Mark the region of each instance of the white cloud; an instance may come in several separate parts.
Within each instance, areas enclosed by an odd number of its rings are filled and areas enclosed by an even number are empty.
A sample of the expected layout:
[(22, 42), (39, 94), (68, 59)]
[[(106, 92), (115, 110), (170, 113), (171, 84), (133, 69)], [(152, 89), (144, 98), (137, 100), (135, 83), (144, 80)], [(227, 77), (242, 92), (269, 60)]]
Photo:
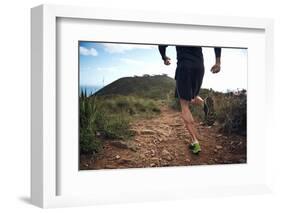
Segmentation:
[(116, 44), (108, 43), (104, 43), (103, 46), (104, 46), (104, 50), (108, 52), (109, 53), (125, 53), (123, 52), (128, 51), (136, 49), (152, 49), (157, 47), (154, 45), (143, 45), (127, 44)]
[(130, 65), (141, 65), (145, 63), (143, 62), (138, 60), (127, 58), (120, 58), (120, 61)]
[(93, 48), (88, 48), (81, 46), (80, 47), (80, 54), (86, 56), (97, 56), (98, 54), (97, 50)]

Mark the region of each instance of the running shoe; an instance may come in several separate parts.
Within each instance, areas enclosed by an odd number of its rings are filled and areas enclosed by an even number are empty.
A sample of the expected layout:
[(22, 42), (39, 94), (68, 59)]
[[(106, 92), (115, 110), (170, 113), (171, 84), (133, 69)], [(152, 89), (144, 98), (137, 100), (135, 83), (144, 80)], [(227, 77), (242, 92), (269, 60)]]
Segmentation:
[(208, 96), (208, 97), (204, 99), (204, 105), (203, 109), (205, 114), (205, 122), (208, 126), (212, 126), (215, 122), (216, 118), (216, 114), (214, 108), (214, 101), (212, 97)]
[(193, 146), (192, 153), (195, 154), (199, 154), (201, 152), (201, 148), (199, 143), (195, 143)]
[(192, 149), (190, 150), (194, 149), (195, 143), (190, 143), (188, 147), (190, 148), (188, 149)]

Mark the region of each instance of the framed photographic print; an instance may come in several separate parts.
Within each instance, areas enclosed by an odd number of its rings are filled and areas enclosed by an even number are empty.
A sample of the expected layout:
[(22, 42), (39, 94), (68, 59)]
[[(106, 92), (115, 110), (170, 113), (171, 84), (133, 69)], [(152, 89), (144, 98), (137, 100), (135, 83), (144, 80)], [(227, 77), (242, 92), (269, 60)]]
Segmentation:
[(41, 207), (88, 205), (102, 203), (133, 202), (148, 200), (159, 200), (218, 195), (237, 195), (270, 192), (270, 157), (265, 149), (270, 145), (271, 117), (270, 108), (273, 104), (273, 98), (269, 95), (273, 88), (273, 59), (272, 20), (249, 18), (205, 16), (142, 11), (128, 11), (94, 8), (42, 5), (31, 10), (32, 74), (32, 130), (31, 195), (32, 203)]

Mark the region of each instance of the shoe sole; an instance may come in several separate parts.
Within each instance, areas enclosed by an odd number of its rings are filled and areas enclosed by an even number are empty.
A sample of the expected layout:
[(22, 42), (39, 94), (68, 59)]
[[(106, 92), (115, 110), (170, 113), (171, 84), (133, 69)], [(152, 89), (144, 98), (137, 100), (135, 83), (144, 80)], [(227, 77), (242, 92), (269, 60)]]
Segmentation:
[(199, 155), (201, 151), (202, 150), (195, 152), (191, 152), (195, 155)]
[(201, 151), (201, 149), (196, 152), (193, 151), (194, 147), (194, 145), (190, 144), (189, 143), (189, 148), (192, 152), (193, 154), (198, 155), (199, 155), (199, 154)]

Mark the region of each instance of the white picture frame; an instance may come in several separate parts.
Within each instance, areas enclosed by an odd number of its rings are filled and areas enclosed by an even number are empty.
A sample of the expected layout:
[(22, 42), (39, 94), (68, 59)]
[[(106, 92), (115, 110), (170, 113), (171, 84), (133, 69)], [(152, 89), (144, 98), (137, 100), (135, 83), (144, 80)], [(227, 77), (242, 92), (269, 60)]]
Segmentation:
[[(122, 23), (132, 23), (141, 24), (144, 28), (148, 25), (171, 27), (193, 26), (203, 29), (220, 29), (231, 32), (232, 30), (239, 31), (259, 32), (260, 46), (255, 50), (262, 50), (261, 59), (257, 63), (261, 66), (255, 80), (251, 75), (248, 81), (262, 83), (261, 96), (267, 101), (256, 108), (261, 110), (265, 109), (265, 104), (268, 103), (266, 112), (261, 119), (265, 125), (265, 133), (260, 138), (256, 146), (250, 146), (248, 151), (260, 153), (261, 146), (268, 147), (271, 135), (271, 120), (273, 111), (269, 108), (274, 105), (273, 96), (268, 95), (274, 88), (273, 81), (274, 77), (273, 66), (273, 21), (269, 19), (264, 19), (233, 17), (224, 17), (182, 14), (142, 11), (136, 11), (116, 10), (104, 8), (91, 8), (68, 6), (42, 5), (31, 9), (31, 87), (31, 174), (31, 200), (33, 204), (44, 208), (55, 207), (97, 204), (101, 203), (134, 202), (149, 200), (180, 199), (190, 197), (221, 195), (237, 195), (270, 192), (271, 182), (270, 157), (268, 153), (256, 161), (250, 159), (249, 167), (204, 167), (188, 169), (189, 174), (194, 173), (194, 178), (204, 175), (208, 172), (212, 175), (217, 172), (225, 174), (235, 171), (239, 172), (246, 177), (232, 184), (227, 182), (213, 185), (207, 183), (196, 189), (186, 185), (181, 188), (176, 185), (167, 185), (159, 180), (157, 186), (149, 186), (152, 190), (147, 194), (139, 188), (132, 191), (130, 183), (124, 191), (119, 191), (108, 189), (97, 191), (102, 194), (87, 194), (82, 190), (77, 194), (58, 194), (58, 185), (62, 183), (59, 175), (63, 165), (58, 166), (59, 154), (57, 141), (58, 137), (57, 126), (58, 108), (57, 89), (60, 83), (57, 78), (57, 52), (58, 20), (62, 18), (70, 20), (97, 20), (101, 22), (117, 21), (122, 27)], [(157, 177), (161, 175), (172, 179), (178, 176), (187, 177), (186, 168), (155, 169), (127, 170), (122, 173), (103, 171), (98, 171), (102, 178), (117, 176), (124, 179), (123, 183), (128, 183), (132, 175), (137, 175), (138, 180)], [(248, 99), (252, 99), (250, 109), (254, 110), (257, 97), (250, 91)], [(255, 179), (246, 172), (247, 168), (256, 175)], [(254, 116), (251, 116), (253, 130), (257, 126), (254, 121)], [(93, 172), (85, 178), (80, 180), (89, 181), (89, 177), (93, 178)], [(221, 45), (237, 47), (237, 43), (233, 45), (221, 42)], [(242, 40), (239, 46), (244, 47), (250, 41), (246, 41), (244, 46)], [(252, 89), (257, 88), (258, 84), (252, 83)], [(213, 45), (212, 41), (207, 39), (206, 44)], [(257, 68), (250, 65), (249, 70)], [(74, 185), (78, 183), (73, 183), (73, 190), (77, 190)], [(71, 177), (67, 187), (71, 186)], [(169, 172), (173, 172), (174, 175), (169, 176)], [(261, 159), (262, 165), (257, 165)], [(145, 190), (145, 185), (139, 184)], [(159, 44), (165, 41), (160, 39)], [(184, 179), (178, 182), (183, 183)]]

